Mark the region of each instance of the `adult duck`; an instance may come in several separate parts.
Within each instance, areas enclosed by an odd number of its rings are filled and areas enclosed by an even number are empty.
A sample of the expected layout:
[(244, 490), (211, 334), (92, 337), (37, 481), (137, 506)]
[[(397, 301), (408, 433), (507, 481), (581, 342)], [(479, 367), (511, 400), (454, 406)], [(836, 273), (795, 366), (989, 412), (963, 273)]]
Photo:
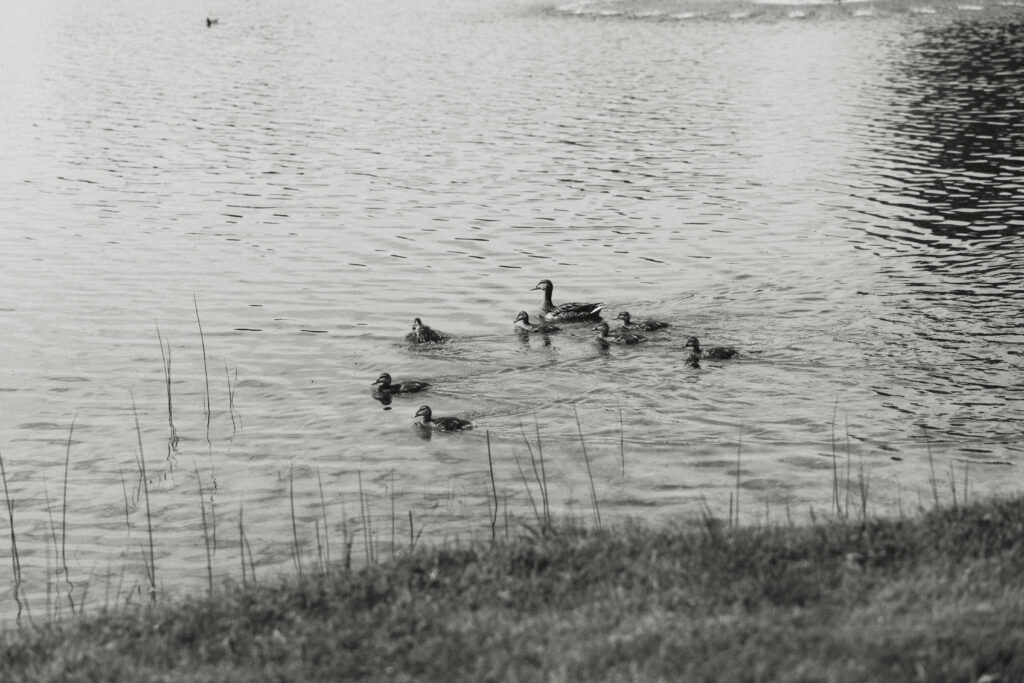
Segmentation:
[(405, 336), (406, 341), (419, 344), (428, 343), (440, 343), (445, 341), (449, 338), (448, 335), (442, 333), (422, 323), (421, 319), (417, 317), (413, 320), (412, 331)]
[(534, 324), (530, 322), (528, 313), (525, 311), (520, 311), (515, 318), (514, 325), (517, 332), (530, 333), (549, 333), (559, 331), (561, 327), (547, 323)]
[(609, 327), (606, 322), (602, 322), (591, 328), (598, 331), (598, 335), (595, 341), (602, 345), (606, 345), (610, 342), (629, 345), (636, 344), (646, 340), (646, 337), (625, 331), (618, 331), (615, 336), (609, 338)]
[(662, 329), (669, 327), (669, 323), (662, 321), (654, 320), (650, 319), (641, 321), (632, 321), (629, 311), (622, 311), (616, 317), (617, 320), (622, 320), (622, 329), (631, 330), (652, 331)]
[(430, 407), (426, 405), (422, 405), (413, 416), (421, 419), (416, 424), (421, 428), (444, 432), (462, 431), (473, 427), (472, 421), (456, 417), (442, 417), (434, 418)]
[(547, 322), (582, 322), (600, 319), (600, 313), (606, 303), (580, 303), (574, 302), (566, 303), (556, 306), (552, 301), (553, 283), (546, 279), (539, 282), (533, 289), (544, 291), (544, 299), (541, 309), (541, 317)]
[(371, 385), (372, 391), (383, 394), (406, 393), (413, 393), (418, 392), (430, 386), (429, 383), (420, 381), (410, 381), (393, 383), (391, 375), (385, 372), (380, 375)]
[(693, 365), (702, 359), (719, 360), (726, 360), (738, 354), (736, 349), (729, 347), (714, 346), (706, 349), (701, 347), (698, 338), (694, 337), (689, 337), (684, 345), (684, 349), (688, 348), (692, 349), (687, 360), (688, 364)]

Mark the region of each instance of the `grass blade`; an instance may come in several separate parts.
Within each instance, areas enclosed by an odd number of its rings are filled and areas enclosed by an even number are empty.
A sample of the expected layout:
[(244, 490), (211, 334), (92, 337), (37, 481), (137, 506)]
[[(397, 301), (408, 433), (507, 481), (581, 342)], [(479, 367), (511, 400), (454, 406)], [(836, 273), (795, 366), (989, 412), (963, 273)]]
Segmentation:
[(205, 338), (201, 323), (196, 296), (194, 293), (193, 297), (196, 316), (201, 342), (203, 357), (205, 384), (205, 400), (206, 422), (207, 439), (209, 442), (209, 433), (211, 418), (210, 386), (207, 362), (207, 354), (205, 344)]
[(141, 476), (146, 507), (146, 514), (149, 549), (149, 560), (147, 573), (150, 585), (149, 589), (151, 601), (155, 604), (157, 599), (156, 576), (155, 558), (150, 497), (148, 486), (148, 477), (146, 469), (141, 431), (136, 404), (132, 395), (132, 406), (139, 448), (137, 461)]
[(2, 479), (10, 530), (11, 554), (12, 569), (14, 582), (13, 595), (17, 604), (16, 622), (20, 627), (23, 608), (21, 597), (23, 592), (22, 585), (22, 576), (19, 552), (18, 552), (14, 522), (14, 505), (9, 493), (5, 466), (2, 454), (0, 454), (0, 479)]
[(61, 533), (62, 537), (61, 546), (61, 552), (63, 568), (67, 590), (67, 595), (72, 614), (75, 614), (75, 605), (73, 597), (73, 591), (74, 587), (69, 577), (69, 572), (66, 553), (66, 526), (68, 480), (71, 444), (72, 444), (74, 428), (77, 418), (76, 412), (71, 424), (67, 441), (64, 472), (62, 507)]
[(595, 485), (589, 458), (586, 448), (581, 425), (576, 408), (575, 404), (572, 405), (580, 439), (584, 459), (589, 479), (592, 503), (596, 523), (598, 528), (601, 528), (601, 519)]

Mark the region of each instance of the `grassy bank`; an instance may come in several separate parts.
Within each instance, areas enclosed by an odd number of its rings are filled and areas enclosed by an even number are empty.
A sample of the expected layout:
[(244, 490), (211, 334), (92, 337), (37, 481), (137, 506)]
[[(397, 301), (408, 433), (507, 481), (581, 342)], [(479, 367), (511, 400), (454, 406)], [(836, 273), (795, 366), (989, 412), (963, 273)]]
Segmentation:
[(628, 526), (597, 531), (565, 526), (546, 538), (524, 538), (492, 546), (423, 549), (388, 564), (241, 588), (228, 586), (209, 598), (176, 601), (12, 630), (3, 635), (0, 681), (311, 681), (316, 680), (563, 681), (1017, 681), (1024, 680), (1024, 498), (933, 511), (912, 519), (735, 529), (713, 520), (669, 530)]

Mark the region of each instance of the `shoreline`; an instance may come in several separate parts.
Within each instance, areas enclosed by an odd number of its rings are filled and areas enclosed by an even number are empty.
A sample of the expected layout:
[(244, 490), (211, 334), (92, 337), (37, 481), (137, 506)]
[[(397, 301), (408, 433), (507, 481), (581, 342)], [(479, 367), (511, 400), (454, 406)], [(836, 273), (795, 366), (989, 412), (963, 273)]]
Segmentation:
[(1013, 497), (931, 509), (905, 519), (829, 519), (806, 525), (738, 526), (708, 515), (696, 527), (683, 523), (654, 530), (636, 522), (600, 530), (562, 522), (543, 535), (524, 529), (509, 541), (420, 548), (393, 561), (351, 570), (340, 568), (254, 584), (223, 583), (208, 595), (37, 624), (4, 634), (0, 678), (20, 681), (273, 680), (705, 680), (728, 681), (759, 680), (1020, 680), (1024, 666), (1024, 498)]

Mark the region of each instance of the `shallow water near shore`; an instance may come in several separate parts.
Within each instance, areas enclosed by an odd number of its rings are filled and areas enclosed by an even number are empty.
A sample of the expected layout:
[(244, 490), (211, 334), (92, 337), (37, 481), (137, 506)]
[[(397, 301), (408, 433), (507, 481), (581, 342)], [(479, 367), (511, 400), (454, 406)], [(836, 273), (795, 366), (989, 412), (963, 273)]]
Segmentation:
[[(738, 507), (748, 521), (826, 513), (839, 503), (894, 515), (934, 499), (1018, 492), (1024, 392), (1020, 383), (1024, 188), (1022, 132), (1024, 13), (1013, 3), (467, 2), (228, 2), (208, 29), (204, 6), (111, 1), (99, 6), (49, 0), (13, 11), (3, 30), (0, 167), (3, 252), (0, 274), (0, 445), (28, 591), (40, 605), (65, 558), (80, 595), (107, 601), (145, 583), (146, 497), (137, 457), (145, 457), (158, 581), (167, 590), (205, 582), (204, 512), (219, 574), (237, 573), (240, 516), (259, 571), (289, 570), (297, 542), (306, 561), (339, 549), (346, 528), (355, 554), (397, 543), (440, 541), (489, 532), (495, 497), (501, 512), (532, 521), (539, 496), (530, 457), (541, 455), (554, 513), (591, 517), (591, 474), (602, 521), (624, 516), (656, 520)], [(555, 282), (554, 301), (604, 301), (609, 320), (622, 310), (672, 323), (639, 346), (600, 348), (588, 324), (523, 339), (512, 331), (517, 310), (539, 310), (543, 278)], [(424, 435), (412, 426), (420, 404), (476, 422), (472, 433)], [(689, 335), (740, 349), (737, 359), (688, 368), (682, 346)], [(383, 372), (433, 383), (428, 392), (381, 403), (368, 385)], [(452, 336), (446, 344), (412, 347), (402, 340), (415, 316)], [(66, 548), (58, 554), (63, 508), (66, 461)]]

